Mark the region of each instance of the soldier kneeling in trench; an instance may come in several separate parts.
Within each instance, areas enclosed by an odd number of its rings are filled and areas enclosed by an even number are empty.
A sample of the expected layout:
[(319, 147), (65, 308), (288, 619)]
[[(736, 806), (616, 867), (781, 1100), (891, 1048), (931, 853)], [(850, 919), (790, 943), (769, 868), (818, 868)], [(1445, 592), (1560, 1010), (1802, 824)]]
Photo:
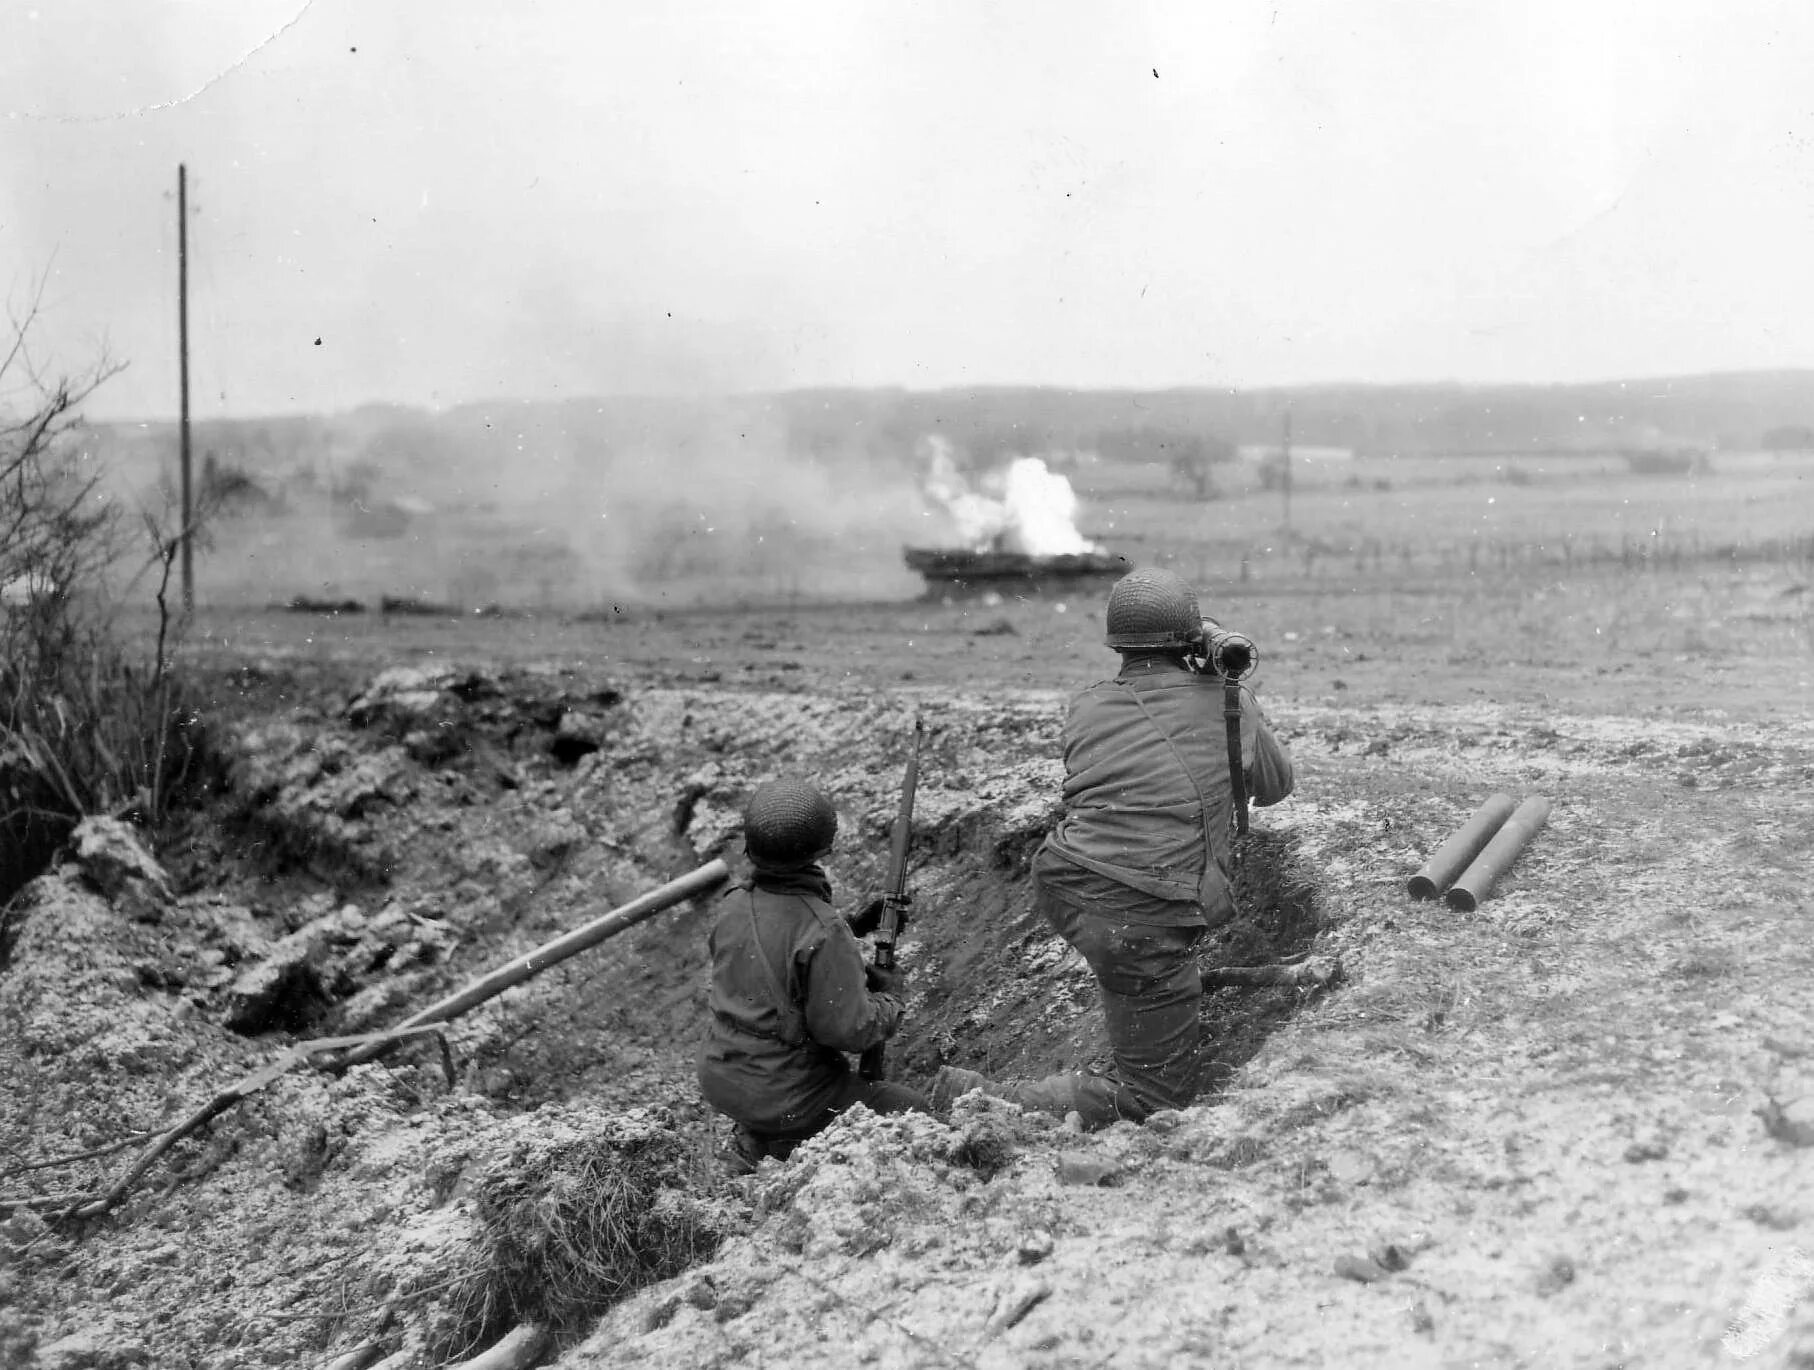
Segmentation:
[[(1075, 695), (1064, 728), (1065, 815), (1033, 860), (1035, 905), (1057, 933), (1081, 953), (1098, 979), (1114, 1063), (1112, 1075), (1063, 1074), (1028, 1083), (998, 1084), (973, 1071), (944, 1067), (932, 1086), (932, 1103), (942, 1113), (957, 1096), (976, 1088), (1061, 1117), (1075, 1110), (1089, 1129), (1188, 1105), (1198, 1093), (1201, 989), (1194, 944), (1235, 915), (1231, 870), (1233, 792), (1223, 676), (1191, 662), (1206, 651), (1206, 626), (1191, 587), (1167, 570), (1136, 569), (1112, 587), (1106, 611), (1106, 644), (1122, 655), (1120, 673)], [(1295, 784), (1290, 753), (1273, 735), (1250, 690), (1240, 688), (1241, 771), (1254, 804), (1269, 805), (1286, 798)]]
[(820, 790), (800, 779), (775, 779), (756, 788), (743, 812), (745, 850), (753, 868), (747, 881), (731, 889), (712, 932), (711, 1032), (697, 1069), (705, 1100), (736, 1124), (727, 1165), (734, 1173), (751, 1173), (765, 1156), (785, 1160), (800, 1142), (822, 1130), (841, 1112), (859, 1102), (879, 1113), (929, 1110), (921, 1093), (897, 1084), (866, 1080), (853, 1070), (844, 1053), (858, 1053), (893, 1036), (903, 1019), (904, 1001), (894, 993), (895, 973), (866, 965), (856, 936), (874, 929), (882, 901), (872, 900), (848, 922), (833, 912), (831, 882), (819, 862), (832, 848), (837, 826), (835, 810)]

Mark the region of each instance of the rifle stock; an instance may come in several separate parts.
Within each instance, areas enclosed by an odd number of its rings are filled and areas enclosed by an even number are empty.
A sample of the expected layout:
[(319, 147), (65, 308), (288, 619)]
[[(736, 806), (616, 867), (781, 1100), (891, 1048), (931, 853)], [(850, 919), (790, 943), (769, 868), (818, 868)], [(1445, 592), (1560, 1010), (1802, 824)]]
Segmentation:
[[(923, 724), (916, 712), (913, 725), (913, 741), (903, 778), (900, 805), (892, 828), (890, 860), (881, 916), (874, 937), (874, 966), (883, 971), (893, 971), (902, 912), (910, 902), (907, 890), (908, 863), (923, 730)], [(886, 1078), (886, 1047), (879, 1043), (861, 1053), (858, 1070), (864, 1080), (879, 1081)]]

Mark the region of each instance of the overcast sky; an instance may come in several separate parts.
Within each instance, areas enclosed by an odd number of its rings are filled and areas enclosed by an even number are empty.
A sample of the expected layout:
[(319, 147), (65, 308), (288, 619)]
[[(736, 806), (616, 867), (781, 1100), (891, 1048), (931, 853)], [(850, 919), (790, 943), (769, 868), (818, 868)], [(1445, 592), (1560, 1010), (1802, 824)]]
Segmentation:
[(1280, 4), (854, 3), (619, 4), (588, 0), (133, 0), (0, 0), (0, 280), (16, 312), (45, 278), (38, 355), (73, 369), (103, 345), (129, 365), (90, 412), (155, 417), (176, 412), (176, 164), (188, 163), (195, 414), (340, 410), (372, 399), (443, 406), (488, 397), (849, 385), (1245, 386), (1323, 380), (1570, 380), (1814, 364), (1814, 7), (1799, 3), (1561, 0), (1280, 0)]

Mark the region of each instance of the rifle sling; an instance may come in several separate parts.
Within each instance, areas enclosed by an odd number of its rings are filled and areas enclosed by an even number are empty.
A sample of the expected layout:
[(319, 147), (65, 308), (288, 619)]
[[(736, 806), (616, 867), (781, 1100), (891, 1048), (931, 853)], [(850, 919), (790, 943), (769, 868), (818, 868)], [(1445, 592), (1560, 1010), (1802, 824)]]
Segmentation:
[(1224, 713), (1226, 722), (1228, 755), (1236, 834), (1245, 836), (1249, 831), (1248, 810), (1248, 796), (1242, 759), (1240, 687), (1237, 680), (1224, 677)]

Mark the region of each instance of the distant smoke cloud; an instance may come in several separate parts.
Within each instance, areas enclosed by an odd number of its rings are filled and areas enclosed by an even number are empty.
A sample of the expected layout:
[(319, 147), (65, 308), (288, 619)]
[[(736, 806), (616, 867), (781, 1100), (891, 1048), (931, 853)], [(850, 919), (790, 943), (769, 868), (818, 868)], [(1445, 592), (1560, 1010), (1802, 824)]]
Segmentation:
[[(249, 478), (218, 525), (197, 574), (205, 601), (268, 604), (299, 596), (372, 601), (386, 595), (473, 608), (492, 605), (573, 609), (806, 599), (904, 598), (920, 588), (901, 560), (902, 547), (923, 531), (925, 505), (905, 461), (857, 443), (807, 453), (767, 401), (665, 399), (472, 406), (441, 415), (378, 406), (329, 420), (296, 419), (203, 424), (195, 448), (214, 455), (218, 479)], [(143, 488), (171, 476), (173, 446), (166, 428), (97, 430), (100, 455), (128, 486)]]

